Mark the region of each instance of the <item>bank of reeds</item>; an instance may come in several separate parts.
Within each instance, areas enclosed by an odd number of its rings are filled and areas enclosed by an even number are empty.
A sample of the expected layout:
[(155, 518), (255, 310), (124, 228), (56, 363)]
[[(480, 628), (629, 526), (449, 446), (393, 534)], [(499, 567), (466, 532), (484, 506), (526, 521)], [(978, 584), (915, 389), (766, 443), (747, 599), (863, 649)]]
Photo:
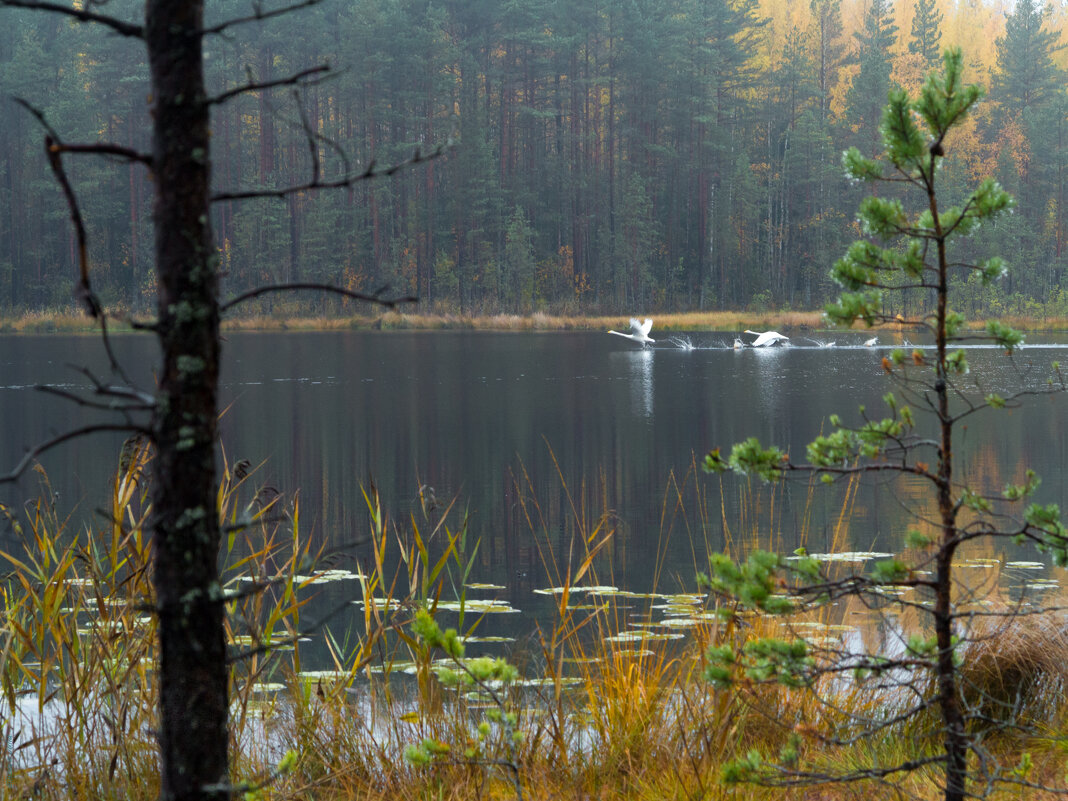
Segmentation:
[[(312, 550), (300, 527), (299, 508), (257, 485), (245, 466), (224, 472), (218, 510), (228, 533), (225, 556), (232, 667), (232, 781), (240, 793), (263, 799), (513, 799), (519, 786), (525, 799), (793, 799), (802, 790), (725, 785), (721, 766), (753, 748), (774, 752), (801, 735), (809, 762), (835, 775), (855, 765), (904, 761), (923, 742), (922, 732), (905, 726), (847, 749), (821, 751), (816, 730), (851, 715), (878, 715), (881, 699), (841, 684), (831, 707), (803, 692), (756, 684), (719, 692), (702, 678), (705, 647), (783, 633), (778, 621), (716, 616), (709, 599), (669, 592), (652, 596), (611, 592), (614, 517), (595, 510), (595, 500), (561, 485), (551, 490), (562, 503), (564, 520), (552, 520), (527, 476), (517, 478), (517, 509), (557, 586), (549, 589), (553, 612), (526, 646), (507, 653), (529, 680), (499, 685), (492, 693), (459, 691), (440, 681), (441, 656), (411, 631), (413, 613), (423, 608), (468, 638), (471, 651), (488, 613), (468, 587), (478, 545), (458, 509), (427, 504), (407, 521), (391, 522), (373, 490), (366, 492), (367, 524), (354, 550)], [(9, 518), (26, 548), (8, 555), (0, 643), (0, 677), (6, 701), (0, 792), (5, 798), (150, 800), (157, 795), (155, 639), (150, 573), (151, 544), (146, 532), (148, 451), (138, 445), (124, 457), (103, 524), (76, 527), (56, 508), (46, 482), (27, 517)], [(1068, 647), (1057, 625), (1039, 636), (1022, 617), (1008, 648), (978, 645), (968, 678), (986, 697), (1012, 699), (1030, 691), (1029, 715), (1042, 714), (1038, 696), (1062, 682)], [(696, 467), (667, 481), (659, 550), (691, 548), (697, 573), (705, 549), (725, 547), (709, 540), (709, 521), (723, 515), (722, 488), (701, 479)], [(775, 488), (750, 487), (752, 509), (743, 522), (721, 519), (733, 556), (782, 538), (775, 524)], [(829, 785), (802, 791), (810, 799), (935, 797), (937, 776), (916, 773), (887, 784)], [(822, 608), (793, 620), (794, 631), (830, 635), (854, 610)], [(1064, 758), (1056, 748), (1014, 741), (1010, 731), (994, 748), (1034, 751), (1037, 771), (1057, 771)], [(315, 637), (333, 665), (329, 670), (304, 671), (305, 637)], [(833, 532), (832, 547), (846, 547), (852, 490), (848, 490)], [(512, 714), (519, 736), (507, 751), (490, 723)], [(428, 742), (435, 756), (424, 764), (404, 757), (407, 748)], [(549, 543), (563, 529), (572, 543), (562, 551)], [(347, 564), (344, 593), (328, 582)], [(1063, 731), (1063, 719), (1049, 719), (1050, 734)]]
[[(528, 315), (506, 314), (475, 315), (443, 312), (423, 312), (416, 307), (384, 312), (340, 313), (333, 315), (309, 315), (299, 307), (280, 306), (274, 313), (228, 317), (222, 325), (226, 331), (317, 331), (368, 330), (397, 331), (444, 330), (516, 332), (547, 331), (589, 331), (626, 330), (630, 319), (622, 315), (583, 315), (537, 312)], [(661, 313), (651, 310), (641, 315), (654, 317), (655, 330), (662, 333), (707, 331), (740, 332), (746, 329), (774, 329), (792, 333), (827, 331), (827, 325), (820, 310), (721, 311)], [(95, 321), (72, 308), (29, 312), (0, 317), (0, 334), (92, 333), (98, 330)], [(1023, 332), (1068, 332), (1068, 317), (1020, 317), (1000, 318)], [(120, 310), (114, 311), (112, 330), (119, 332), (130, 329), (124, 322), (128, 316)], [(985, 328), (984, 320), (968, 320), (967, 325), (976, 331)], [(898, 327), (890, 324), (877, 330), (891, 332)]]

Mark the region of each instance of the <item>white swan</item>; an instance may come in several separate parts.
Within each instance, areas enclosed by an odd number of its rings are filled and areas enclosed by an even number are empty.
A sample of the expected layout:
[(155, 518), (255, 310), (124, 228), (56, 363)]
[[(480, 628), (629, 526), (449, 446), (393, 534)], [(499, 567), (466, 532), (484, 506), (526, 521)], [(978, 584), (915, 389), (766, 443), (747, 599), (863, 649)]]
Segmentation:
[(751, 347), (765, 347), (779, 344), (788, 340), (789, 338), (775, 331), (759, 332), (746, 329), (744, 333), (753, 335), (758, 338), (751, 343)]
[(863, 343), (865, 347), (870, 347), (875, 346), (878, 342), (878, 337), (876, 336), (867, 340)]
[(646, 318), (643, 323), (636, 318), (630, 318), (631, 333), (625, 333), (611, 330), (607, 333), (613, 334), (627, 338), (644, 345), (648, 343), (653, 343), (656, 341), (649, 337), (653, 322), (651, 318)]

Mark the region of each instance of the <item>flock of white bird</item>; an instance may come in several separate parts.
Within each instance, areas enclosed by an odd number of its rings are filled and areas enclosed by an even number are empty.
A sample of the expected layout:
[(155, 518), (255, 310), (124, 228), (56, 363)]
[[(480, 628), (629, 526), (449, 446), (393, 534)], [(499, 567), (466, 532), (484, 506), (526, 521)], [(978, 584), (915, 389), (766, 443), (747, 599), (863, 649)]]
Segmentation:
[[(656, 342), (650, 336), (654, 320), (646, 317), (643, 321), (636, 318), (630, 318), (630, 332), (621, 332), (609, 329), (608, 333), (627, 338), (644, 346)], [(740, 349), (746, 347), (770, 347), (786, 343), (790, 338), (775, 331), (759, 332), (747, 329), (743, 333), (757, 337), (752, 342), (746, 343), (740, 338), (735, 338), (733, 345), (734, 349)], [(878, 337), (873, 337), (862, 343), (869, 348), (878, 344)], [(831, 347), (836, 343), (818, 343), (822, 347)]]

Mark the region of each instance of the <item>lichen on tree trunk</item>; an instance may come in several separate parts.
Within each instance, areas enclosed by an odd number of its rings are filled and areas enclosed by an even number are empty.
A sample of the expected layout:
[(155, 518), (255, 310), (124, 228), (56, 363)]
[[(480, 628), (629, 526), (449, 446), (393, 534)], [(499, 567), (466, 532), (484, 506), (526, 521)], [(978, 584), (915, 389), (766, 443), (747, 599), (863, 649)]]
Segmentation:
[(217, 262), (209, 221), (210, 158), (209, 107), (205, 94), (202, 55), (202, 0), (147, 0), (145, 36), (151, 71), (153, 103), (154, 224), (159, 306), (158, 331), (162, 352), (157, 408), (152, 426), (157, 449), (153, 487), (155, 570), (161, 653), (160, 678), (161, 799), (186, 800), (228, 798), (227, 682), (223, 618), (217, 562), (221, 536), (215, 508), (215, 450), (218, 371), (220, 348)]

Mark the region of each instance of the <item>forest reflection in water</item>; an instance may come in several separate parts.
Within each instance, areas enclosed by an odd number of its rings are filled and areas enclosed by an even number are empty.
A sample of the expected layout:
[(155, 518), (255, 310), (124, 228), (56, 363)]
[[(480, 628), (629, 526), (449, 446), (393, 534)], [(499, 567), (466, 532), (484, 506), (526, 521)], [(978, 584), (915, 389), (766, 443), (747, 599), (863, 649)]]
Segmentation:
[[(453, 516), (467, 514), (471, 540), (480, 542), (470, 579), (505, 587), (495, 595), (521, 611), (502, 626), (516, 630), (551, 612), (552, 596), (533, 593), (552, 586), (582, 537), (599, 525), (616, 532), (595, 563), (599, 580), (629, 591), (691, 592), (708, 550), (751, 541), (791, 552), (803, 538), (811, 552), (829, 550), (835, 543), (852, 551), (895, 551), (913, 515), (931, 512), (929, 490), (917, 481), (864, 480), (853, 495), (842, 483), (827, 489), (796, 481), (773, 487), (732, 476), (708, 477), (695, 468), (704, 452), (754, 436), (799, 457), (832, 412), (855, 422), (862, 404), (871, 416), (883, 416), (882, 396), (891, 388), (879, 360), (899, 337), (881, 333), (885, 346), (863, 348), (863, 332), (836, 333), (836, 347), (795, 334), (791, 347), (734, 350), (732, 334), (697, 333), (645, 349), (600, 333), (498, 333), (448, 331), (229, 334), (224, 352), (222, 443), (230, 464), (244, 458), (258, 468), (252, 480), (300, 500), (301, 531), (327, 547), (364, 537), (368, 518), (362, 491), (373, 483), (398, 529), (423, 514), (418, 490), (432, 491), (440, 513), (454, 500)], [(5, 378), (0, 389), (0, 451), (13, 462), (28, 445), (96, 418), (92, 412), (32, 391), (39, 382), (78, 388), (87, 382), (67, 365), (85, 365), (105, 374), (106, 362), (94, 337), (4, 337), (1, 360)], [(1068, 429), (1065, 399), (1056, 396), (1027, 399), (1022, 409), (979, 415), (961, 426), (957, 477), (994, 492), (1034, 468), (1044, 481), (1037, 500), (1066, 506), (1063, 460)], [(122, 439), (80, 441), (41, 460), (66, 509), (87, 520), (100, 504)], [(972, 370), (965, 383), (976, 397), (1022, 385), (1040, 389), (1064, 346), (1032, 340), (1012, 361), (995, 348), (968, 348)], [(118, 337), (116, 351), (144, 386), (151, 387), (156, 345), (148, 337)], [(11, 504), (36, 493), (32, 476), (3, 497)], [(323, 591), (327, 603), (358, 589), (340, 583)], [(975, 555), (1013, 563), (1037, 557), (1023, 553)]]

